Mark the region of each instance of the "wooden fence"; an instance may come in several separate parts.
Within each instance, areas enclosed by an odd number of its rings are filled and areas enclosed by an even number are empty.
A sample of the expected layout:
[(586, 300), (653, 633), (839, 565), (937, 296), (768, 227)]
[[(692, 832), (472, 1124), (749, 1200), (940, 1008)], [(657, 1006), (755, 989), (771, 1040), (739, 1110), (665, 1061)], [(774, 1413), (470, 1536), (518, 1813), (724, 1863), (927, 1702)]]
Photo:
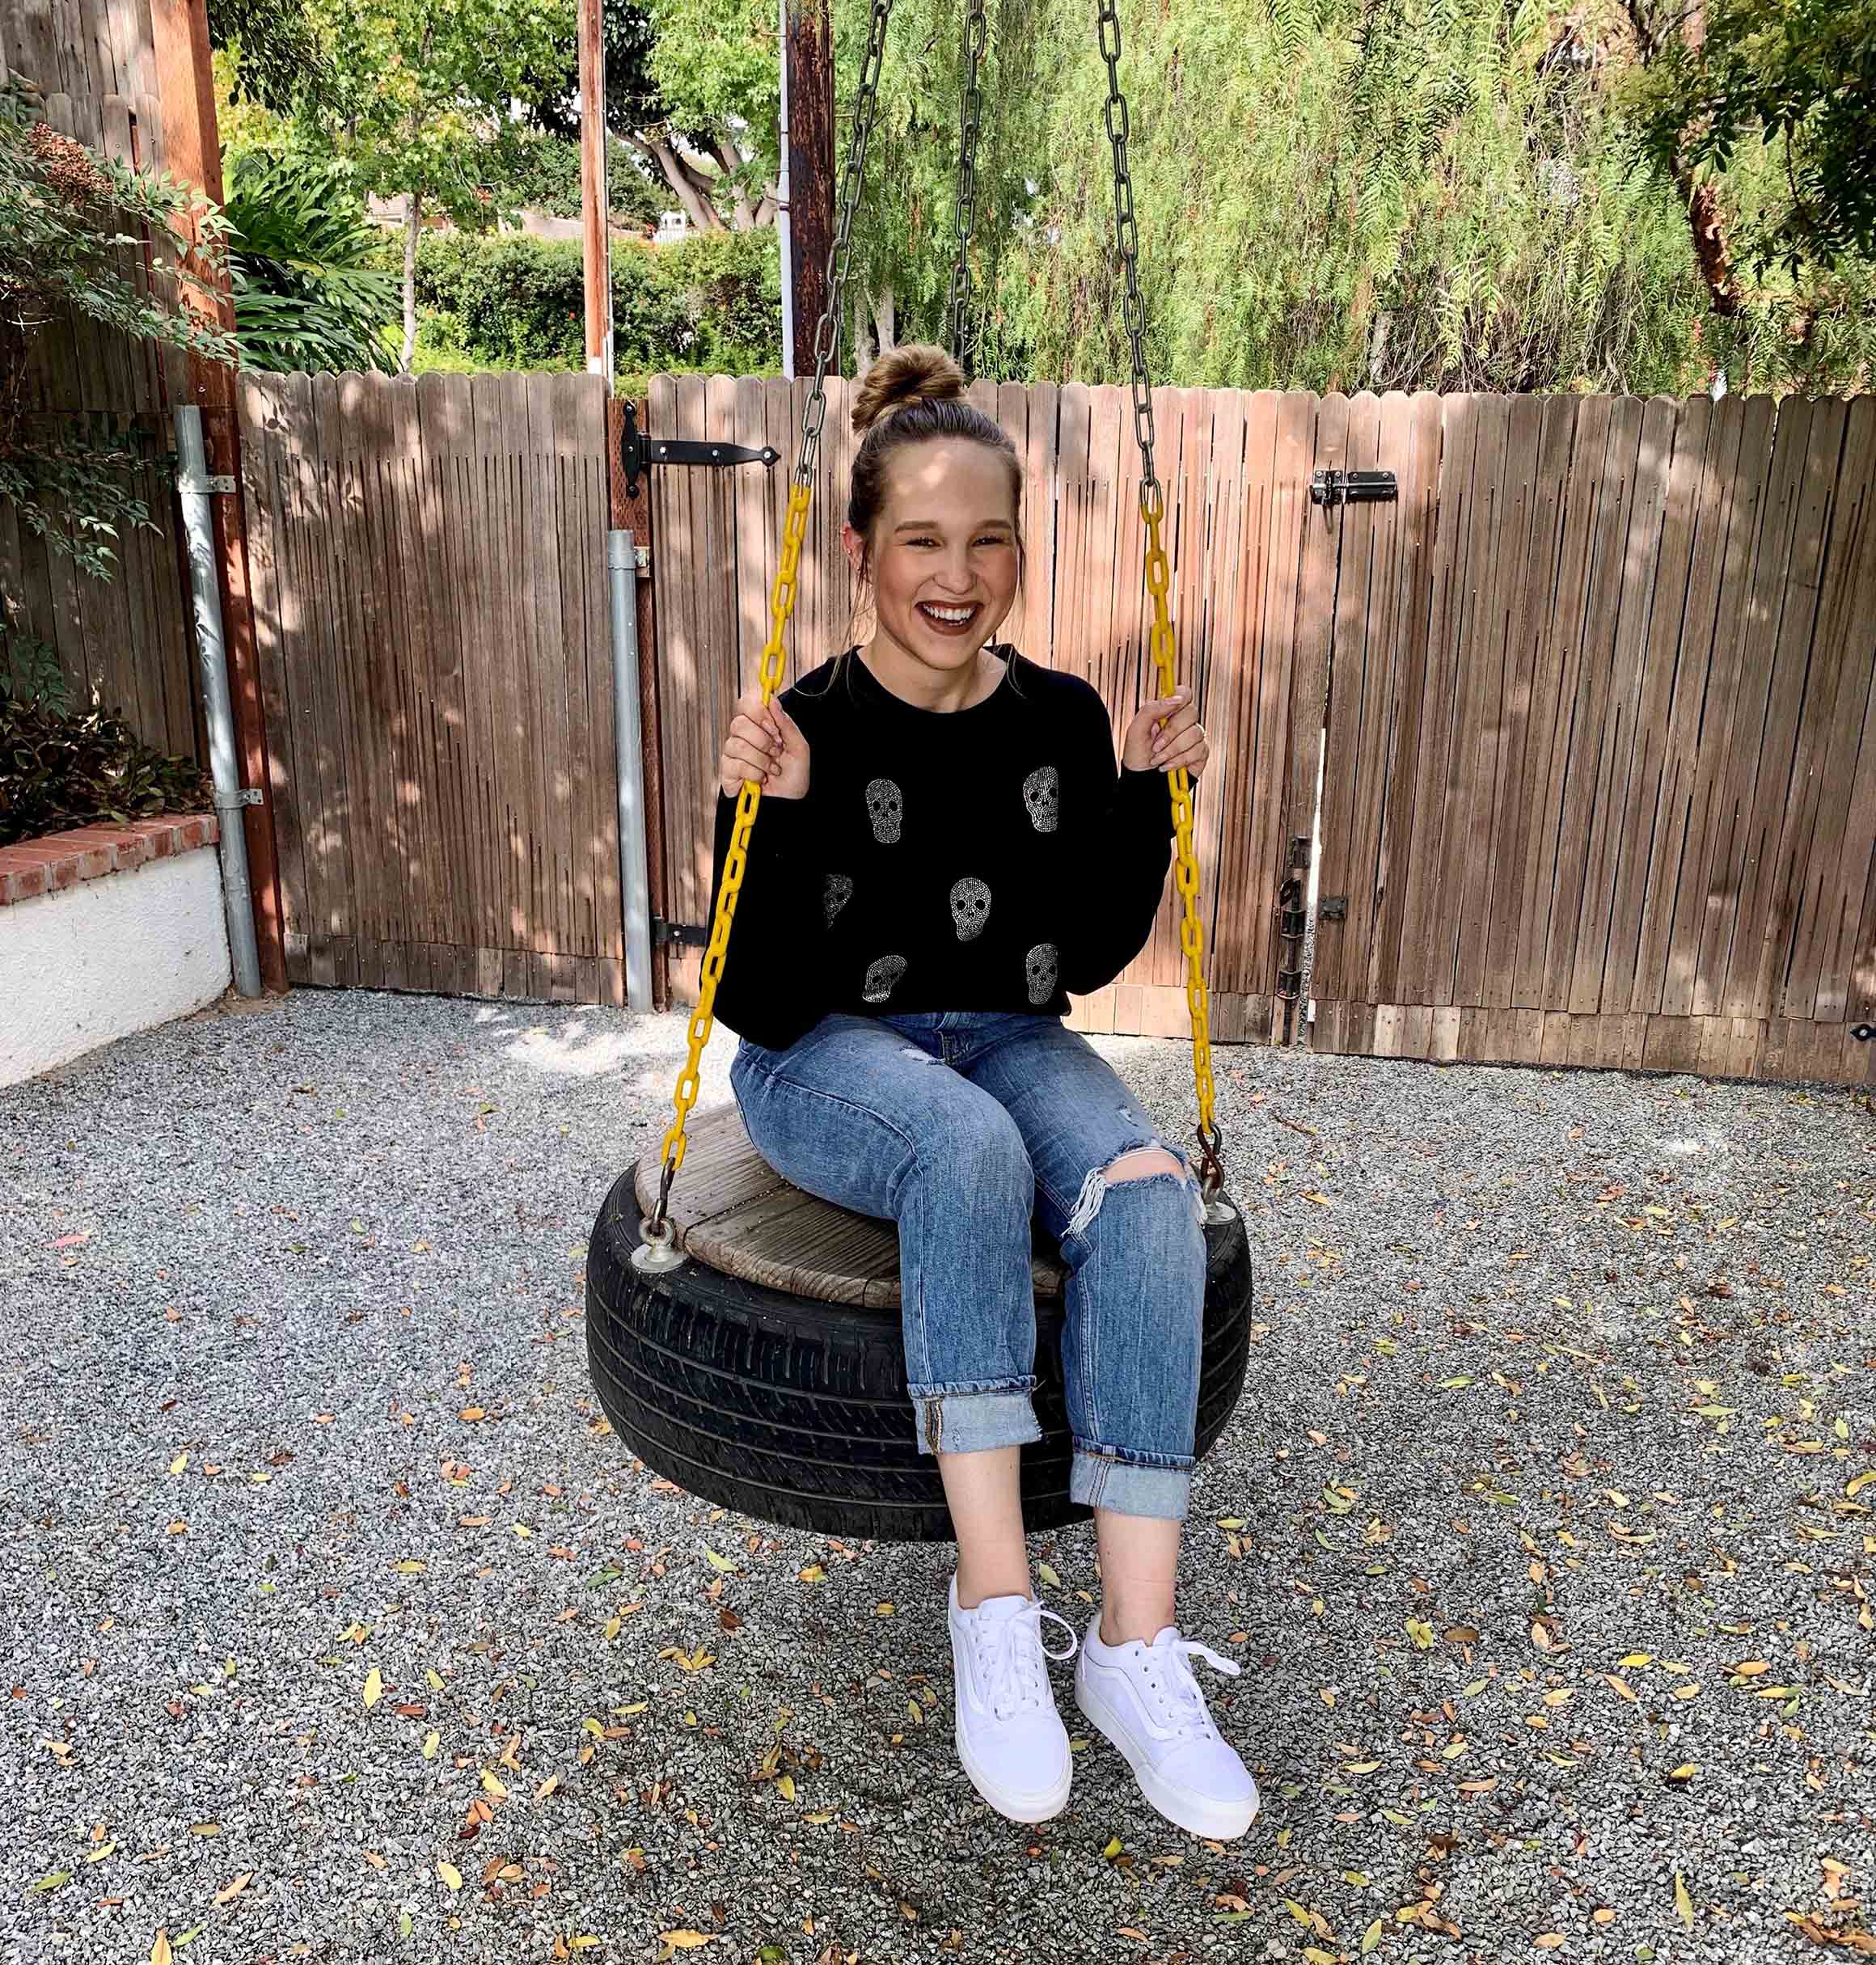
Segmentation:
[[(1159, 473), (1167, 487), (1181, 675), (1194, 682), (1214, 750), (1195, 805), (1213, 1037), (1270, 1042), (1282, 1033), (1277, 895), (1291, 839), (1312, 835), (1319, 759), (1324, 767), (1313, 1048), (1426, 1057), (1585, 1063), (1867, 1082), (1875, 1049), (1851, 1033), (1876, 1014), (1876, 550), (1870, 533), (1876, 402), (1363, 397), (1166, 389), (1154, 391)], [(653, 504), (668, 915), (700, 927), (710, 886), (715, 755), (730, 701), (758, 674), (787, 474), (747, 468), (656, 471)], [(1087, 676), (1122, 728), (1151, 685), (1131, 416), (1121, 388), (978, 384), (971, 399), (1001, 423), (1025, 462), (1029, 581), (1006, 633), (1033, 657)], [(847, 382), (832, 381), (786, 680), (844, 645), (856, 594), (838, 537), (851, 450)], [(796, 448), (805, 381), (654, 378), (644, 421), (650, 434)], [(1076, 1028), (1181, 1036), (1189, 1026), (1172, 884), (1151, 944), (1113, 987), (1076, 1004)], [(1396, 504), (1312, 506), (1311, 473), (1335, 467), (1395, 471)], [(699, 955), (673, 965), (674, 990), (695, 998)]]
[[(108, 582), (80, 577), (0, 501), (0, 588), (16, 602), (9, 631), (49, 646), (81, 702), (95, 686), (109, 708), (121, 708), (139, 737), (166, 750), (206, 759), (188, 632), (188, 580), (179, 541), (174, 493), (166, 475), (151, 467), (137, 484), (158, 528), (126, 531), (118, 543), (119, 571)], [(0, 7), (0, 70), (24, 75), (42, 90), (45, 120), (54, 128), (129, 165), (163, 166), (163, 129), (150, 9), (110, 0), (63, 0), (61, 4)], [(95, 427), (138, 438), (154, 455), (171, 452), (169, 404), (186, 399), (185, 358), (74, 319), (65, 330), (37, 336), (27, 378), (28, 400), (36, 415), (82, 414)], [(162, 241), (151, 241), (150, 269), (163, 278)]]
[(240, 408), (256, 631), (281, 861), (289, 975), (295, 982), (623, 1004), (614, 704), (606, 570), (607, 493), (604, 381), (585, 375), (272, 376), (243, 376)]

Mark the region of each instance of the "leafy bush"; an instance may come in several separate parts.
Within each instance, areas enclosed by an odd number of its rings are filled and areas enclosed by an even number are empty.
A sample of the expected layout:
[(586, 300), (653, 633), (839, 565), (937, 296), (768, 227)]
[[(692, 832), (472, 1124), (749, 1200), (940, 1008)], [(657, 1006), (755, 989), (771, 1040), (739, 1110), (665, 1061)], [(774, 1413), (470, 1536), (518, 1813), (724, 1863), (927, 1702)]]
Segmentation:
[[(42, 119), (43, 99), (36, 87), (17, 75), (0, 76), (0, 497), (23, 528), (92, 577), (108, 577), (116, 566), (114, 541), (123, 530), (153, 523), (142, 489), (150, 446), (132, 437), (94, 429), (95, 418), (41, 413), (27, 383), (32, 344), (43, 335), (71, 335), (77, 323), (223, 360), (233, 354), (232, 338), (192, 315), (144, 277), (137, 231), (194, 237), (201, 269), (211, 275), (221, 264), (223, 223), (195, 192), (167, 179), (133, 171), (56, 131)], [(7, 568), (0, 564), (0, 641), (14, 638), (18, 605)]]
[[(616, 364), (623, 386), (651, 371), (759, 374), (780, 370), (780, 277), (775, 235), (767, 228), (754, 232), (705, 235), (665, 246), (615, 240), (611, 248)], [(416, 290), (420, 306), (446, 318), (435, 323), (434, 344), (493, 366), (579, 370), (585, 363), (581, 244), (509, 233), (492, 236), (431, 232), (420, 239)]]
[(192, 760), (164, 754), (142, 743), (116, 715), (105, 712), (95, 690), (89, 711), (63, 712), (44, 698), (21, 695), (0, 685), (0, 847), (107, 819), (121, 823), (167, 812), (197, 812), (213, 808), (211, 783)]
[(397, 278), (375, 260), (379, 234), (369, 221), (351, 167), (341, 159), (290, 149), (236, 152), (227, 157), (226, 217), (230, 232), (230, 263), (241, 360), (252, 369), (313, 372), (395, 368), (395, 357), (382, 340), (382, 330), (396, 321), (399, 306)]

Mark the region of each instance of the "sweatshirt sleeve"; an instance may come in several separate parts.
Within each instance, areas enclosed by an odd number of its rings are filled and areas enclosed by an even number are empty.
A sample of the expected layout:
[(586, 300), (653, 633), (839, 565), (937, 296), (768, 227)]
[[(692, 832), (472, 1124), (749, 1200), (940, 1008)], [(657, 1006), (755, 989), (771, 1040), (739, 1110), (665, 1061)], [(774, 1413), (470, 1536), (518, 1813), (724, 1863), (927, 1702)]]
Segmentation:
[(1066, 864), (1071, 869), (1058, 937), (1061, 985), (1071, 995), (1089, 995), (1113, 981), (1146, 946), (1163, 899), (1175, 835), (1168, 774), (1156, 769), (1138, 771), (1117, 767), (1111, 726), (1098, 695), (1090, 690), (1091, 708), (1080, 767), (1079, 817), (1070, 820)]
[[(713, 1006), (713, 1015), (737, 1033), (769, 1049), (786, 1049), (819, 1019), (817, 982), (822, 972), (819, 944), (826, 932), (821, 893), (824, 873), (813, 789), (804, 800), (763, 796), (757, 809)], [(713, 875), (707, 927), (714, 924), (738, 802), (719, 789), (716, 798)]]

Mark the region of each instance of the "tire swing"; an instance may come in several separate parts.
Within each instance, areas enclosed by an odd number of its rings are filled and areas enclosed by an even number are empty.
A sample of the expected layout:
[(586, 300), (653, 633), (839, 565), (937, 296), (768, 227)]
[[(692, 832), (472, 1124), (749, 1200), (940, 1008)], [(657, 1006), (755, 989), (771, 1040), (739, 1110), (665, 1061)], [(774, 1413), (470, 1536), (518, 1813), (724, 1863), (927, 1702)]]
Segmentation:
[[(918, 1452), (902, 1356), (897, 1224), (839, 1206), (792, 1186), (760, 1159), (733, 1104), (699, 1121), (696, 1164), (673, 1205), (673, 1181), (687, 1156), (687, 1129), (761, 788), (742, 784), (674, 1109), (657, 1167), (643, 1159), (620, 1174), (602, 1204), (589, 1241), (585, 1320), (594, 1387), (615, 1432), (650, 1468), (695, 1495), (763, 1520), (857, 1539), (951, 1540), (953, 1532), (936, 1459)], [(1245, 1223), (1227, 1194), (1215, 1114), (1189, 779), (1183, 766), (1168, 774), (1175, 823), (1208, 1257), (1195, 1452), (1202, 1457), (1222, 1432), (1243, 1390), (1254, 1296)], [(891, 0), (875, 0), (822, 314), (760, 673), (764, 704), (779, 690), (825, 404), (824, 384), (842, 316), (853, 213), (873, 116)], [(1147, 387), (1115, 0), (1100, 0), (1101, 48), (1109, 73), (1106, 124), (1113, 153), (1118, 246), (1123, 260), (1147, 575), (1160, 695), (1171, 695), (1177, 681)], [(1064, 1272), (1058, 1243), (1037, 1221), (1031, 1256), (1037, 1317), (1036, 1412), (1045, 1438), (1020, 1451), (1025, 1525), (1049, 1528), (1092, 1515), (1067, 1497), (1071, 1451), (1061, 1372)], [(978, 66), (987, 35), (982, 0), (969, 0), (956, 225), (958, 251), (949, 294), (951, 346), (961, 363), (978, 116)]]

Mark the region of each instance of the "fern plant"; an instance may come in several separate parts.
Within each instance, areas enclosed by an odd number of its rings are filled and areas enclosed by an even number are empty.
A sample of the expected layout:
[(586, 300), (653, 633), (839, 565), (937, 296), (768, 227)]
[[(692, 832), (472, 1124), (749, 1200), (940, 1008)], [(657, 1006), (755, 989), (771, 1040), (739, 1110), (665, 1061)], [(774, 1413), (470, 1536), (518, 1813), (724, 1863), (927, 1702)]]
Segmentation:
[(239, 152), (226, 159), (226, 218), (231, 235), (230, 258), (241, 361), (251, 368), (281, 371), (391, 370), (397, 363), (382, 335), (399, 315), (399, 289), (395, 276), (373, 258), (380, 236), (369, 221), (349, 164), (336, 158), (287, 149)]

